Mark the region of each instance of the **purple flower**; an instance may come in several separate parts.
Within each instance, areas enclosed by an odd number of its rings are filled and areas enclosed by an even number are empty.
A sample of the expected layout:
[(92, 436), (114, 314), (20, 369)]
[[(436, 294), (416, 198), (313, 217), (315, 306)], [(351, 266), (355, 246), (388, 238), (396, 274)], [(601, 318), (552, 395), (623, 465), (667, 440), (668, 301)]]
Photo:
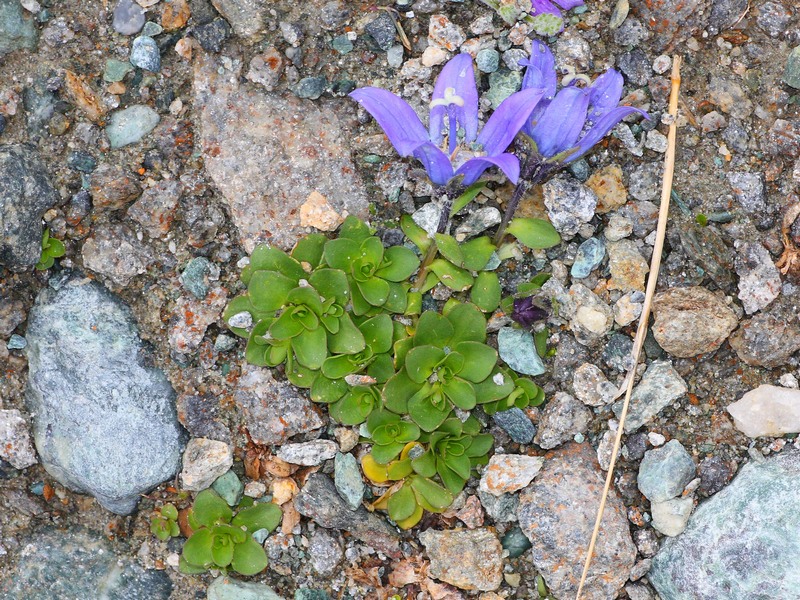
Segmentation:
[(356, 89), (350, 95), (374, 117), (401, 156), (414, 156), (423, 164), (432, 182), (438, 185), (446, 185), (453, 177), (463, 176), (463, 185), (468, 186), (475, 182), (488, 167), (498, 166), (514, 184), (519, 178), (519, 161), (516, 156), (505, 151), (535, 108), (544, 92), (532, 86), (508, 97), (491, 116), (478, 135), (478, 95), (471, 58), (469, 54), (459, 54), (444, 66), (436, 82), (430, 105), (429, 127), (427, 131), (417, 115), (408, 103), (386, 90), (370, 87)]
[(525, 328), (530, 329), (535, 322), (547, 318), (548, 314), (546, 310), (534, 305), (532, 296), (519, 299), (515, 299), (513, 303), (513, 310), (511, 318)]
[(599, 77), (589, 86), (584, 88), (569, 85), (556, 92), (556, 75), (554, 59), (548, 47), (538, 40), (533, 40), (533, 47), (530, 59), (519, 62), (527, 67), (522, 84), (523, 89), (544, 89), (544, 97), (535, 107), (522, 131), (534, 141), (540, 161), (561, 167), (583, 156), (627, 115), (638, 113), (649, 119), (646, 112), (630, 106), (619, 106), (623, 85), (623, 76), (611, 68)]
[(533, 17), (532, 24), (535, 30), (539, 35), (550, 36), (557, 34), (564, 29), (564, 19), (562, 18), (561, 11), (558, 6), (565, 10), (569, 10), (573, 8), (584, 4), (584, 0), (554, 0), (555, 4), (550, 0), (531, 0), (531, 16)]

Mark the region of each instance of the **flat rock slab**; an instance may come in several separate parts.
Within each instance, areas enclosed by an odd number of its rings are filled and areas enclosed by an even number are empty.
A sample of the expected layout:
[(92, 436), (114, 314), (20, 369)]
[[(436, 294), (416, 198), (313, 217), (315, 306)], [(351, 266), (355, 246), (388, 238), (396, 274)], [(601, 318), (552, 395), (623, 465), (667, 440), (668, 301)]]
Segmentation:
[(319, 473), (310, 475), (305, 485), (294, 500), (295, 506), (301, 515), (311, 518), (322, 527), (347, 531), (356, 538), (395, 559), (400, 556), (399, 538), (395, 530), (384, 520), (362, 506), (353, 511), (337, 492), (334, 482), (326, 475)]
[[(532, 543), (531, 558), (534, 565), (544, 578), (551, 593), (557, 598), (574, 598), (576, 593), (605, 478), (598, 464), (595, 451), (589, 443), (570, 443), (545, 455), (544, 465), (532, 483), (521, 492), (517, 511), (520, 527)], [(614, 487), (611, 487), (592, 564), (582, 595), (583, 600), (605, 600), (616, 597), (628, 579), (636, 557), (636, 549), (631, 538), (625, 508)]]
[(351, 214), (365, 219), (368, 203), (364, 185), (357, 175), (347, 141), (349, 131), (331, 105), (272, 94), (239, 83), (240, 63), (235, 62), (234, 70), (225, 70), (213, 57), (201, 55), (195, 61), (195, 106), (199, 109), (202, 152), (207, 172), (224, 196), (244, 247), (250, 253), (258, 243), (269, 243), (288, 249), (309, 229), (302, 227), (300, 208), (315, 191), (324, 197), (331, 209), (340, 215)]
[(437, 531), (429, 529), (420, 533), (419, 538), (431, 560), (430, 575), (463, 590), (491, 591), (500, 588), (503, 572), (502, 547), (495, 534), (486, 529)]
[(48, 527), (30, 536), (22, 548), (15, 568), (4, 572), (0, 582), (0, 597), (4, 600), (66, 600), (71, 599), (168, 600), (172, 591), (172, 582), (165, 571), (145, 570), (129, 557), (117, 555), (115, 549), (102, 532), (94, 532), (81, 528), (74, 528), (66, 531)]
[(653, 560), (649, 578), (663, 600), (768, 599), (796, 598), (800, 583), (800, 571), (797, 558), (800, 553), (800, 451), (791, 449), (759, 463), (747, 463), (728, 486), (698, 507), (682, 535), (666, 541)]
[(27, 333), (29, 370), (26, 400), (33, 419), (34, 441), (44, 467), (60, 483), (78, 492), (91, 494), (108, 510), (121, 514), (133, 513), (140, 494), (173, 477), (180, 464), (181, 435), (175, 407), (175, 394), (163, 372), (147, 365), (148, 354), (138, 335), (136, 324), (128, 307), (99, 283), (74, 277), (57, 290), (46, 288), (40, 293), (29, 317)]

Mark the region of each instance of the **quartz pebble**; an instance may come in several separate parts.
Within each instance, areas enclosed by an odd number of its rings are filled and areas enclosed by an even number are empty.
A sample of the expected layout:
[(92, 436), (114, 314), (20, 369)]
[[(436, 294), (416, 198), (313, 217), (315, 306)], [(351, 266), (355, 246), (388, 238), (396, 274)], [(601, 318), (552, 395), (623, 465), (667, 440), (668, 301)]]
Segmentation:
[(479, 484), (480, 489), (495, 496), (499, 496), (505, 493), (512, 493), (528, 485), (540, 470), (544, 461), (544, 458), (521, 455), (494, 454), (484, 469)]
[(693, 500), (689, 497), (683, 498), (676, 498), (658, 502), (654, 502), (651, 506), (652, 524), (654, 528), (663, 534), (672, 537), (679, 535), (686, 529), (694, 504)]
[(306, 466), (313, 466), (318, 465), (327, 460), (334, 458), (339, 449), (338, 444), (331, 440), (315, 440), (307, 442), (283, 444), (278, 451), (277, 456), (282, 460), (291, 464), (296, 464)]
[(543, 185), (544, 202), (551, 222), (558, 232), (566, 236), (572, 236), (576, 234), (583, 223), (589, 222), (594, 215), (598, 200), (596, 194), (589, 188), (574, 179), (564, 176), (556, 176)]
[(8, 410), (0, 410), (0, 457), (17, 469), (24, 469), (38, 463), (31, 439), (28, 423), (22, 416), (19, 410), (10, 409)]
[(767, 385), (762, 385), (748, 392), (739, 400), (729, 405), (727, 409), (733, 418), (735, 427), (751, 439), (764, 436), (775, 437), (780, 437), (788, 433), (800, 433), (800, 390)]
[(231, 446), (224, 442), (203, 438), (194, 438), (187, 444), (183, 457), (183, 467), (181, 473), (181, 477), (184, 489), (198, 491), (208, 488), (219, 477), (228, 471), (233, 463), (233, 452)]
[(115, 111), (110, 117), (105, 129), (112, 149), (119, 148), (139, 141), (156, 127), (160, 120), (158, 113), (148, 106), (142, 105), (134, 105), (122, 110)]
[(737, 255), (735, 263), (736, 272), (739, 277), (739, 297), (747, 314), (752, 314), (764, 308), (777, 298), (780, 293), (782, 284), (781, 277), (766, 248), (759, 243), (736, 242)]
[(144, 12), (140, 6), (132, 0), (119, 0), (113, 12), (112, 23), (114, 30), (123, 35), (133, 35), (139, 32), (142, 28), (145, 22), (145, 17)]

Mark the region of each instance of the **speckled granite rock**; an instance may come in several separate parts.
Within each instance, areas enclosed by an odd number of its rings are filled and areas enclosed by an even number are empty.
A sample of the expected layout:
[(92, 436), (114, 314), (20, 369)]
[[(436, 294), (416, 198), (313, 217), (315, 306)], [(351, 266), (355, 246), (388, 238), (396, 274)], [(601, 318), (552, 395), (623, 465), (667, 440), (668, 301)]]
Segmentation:
[(760, 598), (779, 599), (796, 597), (800, 584), (800, 571), (797, 567), (797, 557), (800, 552), (800, 451), (791, 449), (759, 463), (747, 463), (728, 486), (698, 507), (690, 519), (688, 527), (680, 536), (666, 541), (653, 560), (649, 579), (664, 600), (704, 600)]
[(503, 549), (496, 535), (485, 529), (463, 530), (450, 530), (438, 531), (429, 529), (420, 533), (419, 538), (431, 560), (430, 571), (431, 576), (464, 590), (492, 591), (498, 589), (503, 580), (503, 561), (501, 557)]
[[(604, 476), (598, 465), (595, 451), (589, 443), (571, 443), (545, 455), (544, 466), (532, 483), (521, 492), (519, 506), (517, 510), (520, 526), (533, 545), (530, 552), (532, 562), (545, 579), (549, 589), (556, 598), (574, 598), (576, 592), (604, 483)], [(586, 600), (604, 600), (615, 597), (627, 581), (636, 556), (636, 549), (630, 535), (625, 508), (613, 486), (606, 507), (603, 522), (594, 557), (582, 598)]]
[(106, 509), (119, 514), (129, 514), (134, 510), (140, 495), (173, 476), (180, 464), (181, 434), (175, 408), (174, 392), (163, 372), (147, 365), (148, 354), (139, 338), (135, 322), (127, 306), (100, 284), (76, 277), (57, 290), (46, 288), (40, 293), (30, 314), (27, 329), (29, 372), (26, 401), (33, 419), (34, 439), (42, 464), (56, 480), (75, 491), (92, 494)]
[(306, 229), (300, 226), (300, 208), (313, 192), (318, 192), (337, 213), (367, 217), (367, 198), (364, 186), (351, 159), (347, 140), (349, 135), (348, 126), (330, 105), (261, 92), (239, 85), (240, 61), (233, 61), (233, 71), (227, 70), (211, 56), (200, 54), (195, 61), (195, 107), (199, 112), (202, 154), (207, 172), (224, 196), (244, 247), (250, 253), (258, 243), (267, 242), (288, 249)]

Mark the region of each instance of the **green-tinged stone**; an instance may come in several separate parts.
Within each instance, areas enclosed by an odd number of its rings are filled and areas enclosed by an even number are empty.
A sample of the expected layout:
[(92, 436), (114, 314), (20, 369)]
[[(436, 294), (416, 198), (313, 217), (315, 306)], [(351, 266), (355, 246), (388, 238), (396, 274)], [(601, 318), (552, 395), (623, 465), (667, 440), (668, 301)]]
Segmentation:
[(330, 600), (329, 596), (324, 590), (304, 588), (296, 590), (294, 598), (296, 600)]
[(274, 590), (266, 585), (252, 582), (245, 582), (234, 579), (228, 576), (220, 576), (212, 582), (207, 591), (207, 600), (285, 600), (282, 596), (278, 595)]
[(143, 105), (135, 105), (125, 109), (116, 111), (111, 116), (105, 129), (112, 149), (119, 148), (139, 141), (156, 127), (160, 119), (159, 115), (152, 109)]
[(179, 277), (182, 286), (198, 299), (204, 299), (209, 291), (208, 275), (212, 273), (213, 268), (212, 264), (205, 257), (198, 257), (190, 260), (186, 267)]
[(545, 370), (544, 364), (536, 351), (533, 335), (527, 331), (504, 326), (498, 331), (497, 340), (500, 358), (511, 368), (518, 373), (534, 376), (543, 374)]
[(364, 496), (365, 488), (357, 461), (353, 455), (349, 454), (338, 453), (335, 457), (334, 465), (335, 471), (334, 470), (335, 485), (338, 493), (347, 503), (352, 510), (356, 510), (360, 506)]
[(476, 65), (481, 72), (488, 73), (492, 73), (496, 72), (499, 66), (500, 55), (497, 51), (491, 48), (484, 48), (477, 53), (476, 58)]
[(508, 557), (512, 559), (520, 556), (528, 549), (532, 546), (530, 541), (519, 527), (514, 527), (505, 534), (501, 540), (502, 547), (508, 551)]
[(141, 32), (141, 35), (152, 37), (159, 34), (163, 32), (162, 26), (154, 22), (149, 21), (145, 23), (145, 24)]
[(118, 82), (123, 80), (127, 73), (131, 72), (135, 68), (127, 61), (121, 61), (114, 59), (107, 60), (103, 77), (104, 81), (109, 82)]
[(489, 75), (489, 81), (490, 89), (483, 95), (490, 100), (493, 109), (497, 109), (501, 102), (520, 89), (522, 78), (522, 71), (517, 71), (499, 70)]
[(800, 90), (800, 46), (796, 46), (789, 55), (783, 76), (783, 80), (787, 85)]
[(236, 506), (242, 498), (244, 489), (244, 485), (233, 471), (229, 470), (228, 472), (216, 479), (212, 485), (213, 490), (217, 492), (225, 501), (231, 507)]
[(354, 47), (352, 41), (345, 35), (335, 37), (331, 42), (332, 48), (341, 54), (344, 55), (352, 51)]
[(24, 13), (19, 0), (0, 0), (0, 57), (16, 50), (25, 49), (32, 50), (36, 48), (37, 34), (33, 19)]

